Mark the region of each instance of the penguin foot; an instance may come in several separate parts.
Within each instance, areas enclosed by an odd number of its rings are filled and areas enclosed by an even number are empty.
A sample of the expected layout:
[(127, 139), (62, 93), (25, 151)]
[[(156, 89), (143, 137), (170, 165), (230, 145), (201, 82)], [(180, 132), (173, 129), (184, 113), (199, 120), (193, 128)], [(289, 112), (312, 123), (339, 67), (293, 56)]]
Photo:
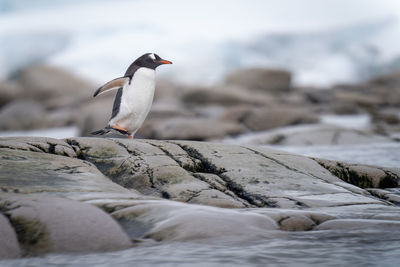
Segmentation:
[(128, 138), (133, 140), (134, 139), (133, 135), (128, 135)]
[(111, 127), (111, 128), (123, 134), (127, 134), (129, 135), (128, 131), (125, 129), (116, 125), (114, 126)]

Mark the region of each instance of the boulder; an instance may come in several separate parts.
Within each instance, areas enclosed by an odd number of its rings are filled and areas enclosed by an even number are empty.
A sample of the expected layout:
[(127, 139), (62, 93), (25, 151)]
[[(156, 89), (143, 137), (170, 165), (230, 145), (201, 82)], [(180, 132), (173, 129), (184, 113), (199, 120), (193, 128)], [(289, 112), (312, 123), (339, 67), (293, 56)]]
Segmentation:
[(16, 100), (2, 107), (0, 111), (0, 130), (22, 130), (40, 128), (46, 125), (46, 114), (44, 108), (37, 102), (30, 100)]
[(251, 240), (271, 237), (271, 230), (279, 229), (274, 221), (266, 216), (251, 212), (245, 212), (202, 206), (195, 206), (171, 202), (151, 202), (116, 211), (112, 214), (125, 228), (132, 239), (141, 238), (150, 238), (159, 241), (185, 241), (211, 239), (218, 240), (224, 239), (226, 241), (231, 239), (242, 240)]
[(110, 93), (109, 94), (97, 96), (96, 98), (88, 101), (83, 102), (80, 106), (77, 113), (74, 114), (74, 118), (75, 122), (79, 127), (81, 132), (80, 135), (83, 136), (91, 136), (90, 133), (97, 130), (101, 129), (108, 125), (108, 122), (111, 116), (112, 112), (114, 94)]
[(157, 127), (157, 125), (173, 118), (187, 118), (195, 116), (194, 112), (185, 108), (178, 102), (174, 102), (157, 102), (153, 103), (152, 107), (146, 119), (141, 127), (136, 134), (136, 137), (145, 138), (151, 138), (152, 136), (153, 129)]
[(254, 90), (270, 93), (275, 93), (286, 92), (290, 90), (291, 80), (291, 73), (285, 70), (266, 69), (256, 68), (250, 68), (248, 69), (243, 69), (236, 71), (232, 73), (227, 76), (225, 81), (226, 83)]
[(322, 223), (330, 220), (337, 219), (337, 217), (328, 214), (320, 211), (294, 210), (260, 209), (255, 211), (255, 212), (269, 216), (271, 218), (278, 223), (281, 230), (288, 231), (306, 231), (313, 230), (318, 225)]
[(367, 94), (363, 91), (344, 91), (338, 90), (333, 92), (332, 98), (334, 99), (330, 100), (335, 103), (339, 103), (342, 105), (353, 105), (357, 107), (365, 108), (369, 109), (380, 105), (383, 104), (381, 99), (376, 97), (375, 95)]
[(380, 143), (391, 142), (391, 138), (389, 137), (377, 134), (367, 131), (345, 128), (337, 126), (324, 124), (316, 124), (314, 125), (306, 125), (290, 126), (262, 132), (246, 134), (244, 135), (232, 138), (226, 138), (225, 141), (229, 143), (242, 144), (263, 145), (270, 144), (277, 145), (293, 146), (328, 145), (335, 145), (358, 144)]
[(153, 128), (152, 137), (156, 139), (172, 139), (195, 140), (208, 140), (214, 138), (221, 138), (225, 136), (234, 135), (247, 131), (245, 127), (239, 123), (223, 121), (219, 121), (211, 119), (197, 118), (173, 118), (175, 119), (166, 120), (161, 122)]
[[(66, 97), (72, 100), (67, 103), (74, 103), (79, 102), (80, 99), (87, 99), (93, 92), (96, 86), (83, 79), (76, 76), (67, 71), (54, 66), (40, 65), (35, 65), (23, 69), (14, 77), (16, 81), (20, 83), (24, 90), (26, 96), (42, 102), (46, 107), (46, 103), (53, 103), (55, 98), (57, 106), (65, 106), (65, 101), (60, 101), (60, 98)], [(51, 107), (55, 107), (54, 103)]]
[(59, 198), (39, 196), (34, 196), (14, 194), (2, 194), (0, 197), (0, 204), (2, 208), (2, 212), (8, 216), (11, 224), (16, 231), (20, 244), (24, 250), (24, 254), (29, 256), (38, 255), (45, 253), (66, 252), (97, 252), (126, 249), (132, 245), (129, 238), (123, 231), (119, 225), (103, 211), (91, 205), (75, 201)]
[[(16, 234), (14, 230), (10, 224), (7, 218), (1, 213), (0, 214), (0, 237), (1, 235), (0, 242), (0, 260), (3, 259), (12, 258), (16, 258), (20, 257), (21, 253)], [(0, 206), (0, 213), (3, 209), (2, 206), (1, 208)]]
[(315, 114), (303, 108), (299, 108), (286, 106), (271, 106), (252, 110), (243, 116), (240, 120), (246, 127), (253, 131), (259, 131), (272, 129), (290, 125), (303, 124), (315, 123), (319, 121), (319, 117)]
[(1, 107), (13, 101), (23, 97), (24, 95), (23, 89), (18, 83), (9, 81), (1, 81), (0, 84), (0, 107)]
[(375, 123), (384, 123), (390, 125), (400, 125), (400, 109), (375, 109), (370, 111), (370, 113), (372, 117), (372, 121)]
[(217, 105), (226, 106), (249, 105), (255, 105), (259, 106), (271, 104), (274, 102), (274, 98), (270, 96), (256, 92), (251, 93), (239, 87), (235, 86), (219, 86), (221, 87), (201, 88), (196, 88), (189, 90), (182, 96), (182, 100), (185, 104), (194, 105)]
[(347, 163), (341, 162), (322, 159), (314, 159), (322, 166), (327, 169), (336, 176), (347, 182), (355, 185), (362, 188), (383, 188), (400, 187), (400, 170), (392, 168), (388, 168), (365, 165), (361, 164)]
[(176, 84), (169, 80), (161, 79), (157, 81), (156, 86), (154, 97), (154, 102), (173, 102), (181, 98), (183, 93), (189, 89), (179, 84)]

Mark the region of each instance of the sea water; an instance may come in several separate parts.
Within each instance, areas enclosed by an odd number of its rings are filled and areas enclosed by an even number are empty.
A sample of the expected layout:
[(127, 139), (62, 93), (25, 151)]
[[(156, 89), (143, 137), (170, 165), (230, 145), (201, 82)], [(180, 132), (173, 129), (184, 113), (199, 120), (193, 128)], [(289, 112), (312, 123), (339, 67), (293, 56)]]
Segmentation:
[(40, 257), (0, 261), (0, 266), (29, 266), (33, 267), (50, 266), (98, 266), (169, 266), (173, 267), (182, 266), (363, 266), (400, 266), (400, 233), (381, 231), (354, 231), (328, 231), (290, 232), (282, 237), (250, 242), (225, 242), (221, 240), (217, 242), (185, 242), (157, 243), (150, 245), (140, 245), (126, 250), (106, 253), (80, 254), (52, 254)]

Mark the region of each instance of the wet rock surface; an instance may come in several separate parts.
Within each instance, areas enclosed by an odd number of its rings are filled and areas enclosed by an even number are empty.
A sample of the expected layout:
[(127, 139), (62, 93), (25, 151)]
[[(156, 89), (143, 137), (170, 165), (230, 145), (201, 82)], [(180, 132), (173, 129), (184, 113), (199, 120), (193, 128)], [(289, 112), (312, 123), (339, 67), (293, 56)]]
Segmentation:
[[(28, 138), (0, 138), (0, 223), (7, 226), (1, 228), (9, 240), (18, 237), (18, 244), (7, 243), (10, 254), (1, 257), (35, 255), (51, 252), (84, 252), (122, 249), (132, 246), (132, 242), (151, 240), (159, 242), (167, 241), (226, 240), (231, 239), (242, 240), (267, 239), (287, 231), (352, 230), (356, 224), (365, 229), (379, 229), (387, 226), (397, 232), (400, 217), (398, 183), (399, 169), (356, 165), (309, 158), (266, 148), (188, 141), (168, 141), (86, 138), (62, 139)], [(387, 183), (387, 173), (391, 182)]]

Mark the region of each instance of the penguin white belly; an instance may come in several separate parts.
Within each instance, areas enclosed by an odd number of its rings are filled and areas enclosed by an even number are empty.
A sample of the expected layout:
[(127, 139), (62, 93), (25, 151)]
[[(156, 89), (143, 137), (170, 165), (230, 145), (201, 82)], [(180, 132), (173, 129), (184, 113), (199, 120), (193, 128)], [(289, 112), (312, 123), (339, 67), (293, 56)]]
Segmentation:
[(135, 73), (130, 83), (127, 83), (123, 88), (119, 110), (118, 114), (109, 122), (110, 126), (118, 126), (126, 129), (129, 133), (134, 134), (142, 125), (151, 107), (154, 95), (155, 85), (155, 71), (147, 68), (140, 68)]

